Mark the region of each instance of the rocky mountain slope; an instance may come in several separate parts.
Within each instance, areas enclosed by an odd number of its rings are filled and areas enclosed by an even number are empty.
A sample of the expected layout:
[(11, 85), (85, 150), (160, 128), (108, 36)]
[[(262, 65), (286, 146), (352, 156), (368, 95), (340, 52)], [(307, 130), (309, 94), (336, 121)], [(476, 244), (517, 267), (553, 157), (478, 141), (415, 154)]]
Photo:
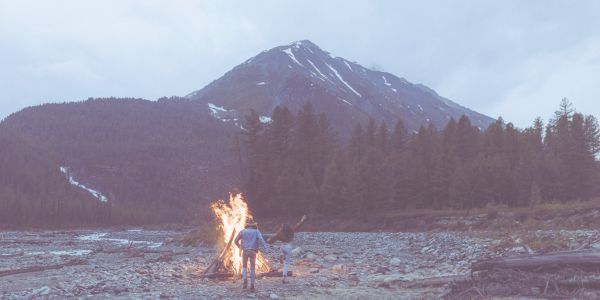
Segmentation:
[(464, 115), (468, 116), (473, 124), (485, 129), (493, 120), (486, 116), (473, 111), (438, 95), (435, 91), (421, 84), (415, 84), (389, 73), (369, 69), (340, 57), (335, 57), (309, 41), (305, 40), (265, 51), (237, 66), (223, 76), (205, 87), (186, 96), (188, 98), (211, 107), (214, 115), (224, 121), (239, 122), (241, 116), (253, 109), (266, 118), (276, 106), (283, 105), (294, 111), (298, 110), (305, 102), (310, 101), (318, 111), (326, 113), (334, 127), (342, 134), (348, 133), (357, 122), (366, 122), (369, 117), (392, 125), (401, 119), (409, 129), (416, 130), (421, 126), (431, 122), (441, 128), (452, 118), (457, 119)]

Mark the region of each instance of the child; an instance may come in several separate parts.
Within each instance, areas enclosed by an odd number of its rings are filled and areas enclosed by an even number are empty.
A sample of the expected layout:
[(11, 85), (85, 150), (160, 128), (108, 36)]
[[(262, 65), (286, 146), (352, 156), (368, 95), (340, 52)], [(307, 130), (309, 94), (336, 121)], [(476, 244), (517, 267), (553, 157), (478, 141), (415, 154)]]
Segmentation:
[(286, 223), (282, 225), (280, 229), (272, 236), (268, 239), (268, 243), (273, 243), (278, 240), (282, 242), (280, 249), (282, 253), (281, 259), (280, 260), (283, 264), (283, 276), (282, 283), (288, 283), (287, 279), (288, 271), (290, 265), (292, 260), (292, 252), (293, 248), (292, 243), (294, 236), (295, 232), (306, 219), (306, 216), (303, 216), (301, 220), (294, 227)]

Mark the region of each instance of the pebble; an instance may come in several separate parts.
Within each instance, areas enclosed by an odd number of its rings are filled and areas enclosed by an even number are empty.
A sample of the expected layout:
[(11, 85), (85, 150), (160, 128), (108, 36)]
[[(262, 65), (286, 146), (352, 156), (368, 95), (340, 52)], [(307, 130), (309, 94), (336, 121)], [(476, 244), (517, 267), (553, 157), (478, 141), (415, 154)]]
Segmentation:
[(35, 290), (31, 293), (33, 297), (34, 296), (44, 296), (49, 294), (51, 290), (50, 287), (46, 286), (44, 286), (40, 288)]
[(398, 258), (394, 257), (395, 258), (390, 259), (389, 263), (391, 266), (398, 267), (402, 265), (402, 260)]
[(327, 261), (335, 261), (339, 258), (335, 255), (331, 254), (329, 255), (327, 255), (323, 258)]
[(305, 258), (310, 260), (314, 260), (318, 257), (313, 253), (310, 253), (310, 252), (306, 254), (305, 257)]
[(346, 266), (343, 264), (337, 264), (333, 266), (332, 265), (331, 271), (339, 273), (347, 271), (346, 270)]

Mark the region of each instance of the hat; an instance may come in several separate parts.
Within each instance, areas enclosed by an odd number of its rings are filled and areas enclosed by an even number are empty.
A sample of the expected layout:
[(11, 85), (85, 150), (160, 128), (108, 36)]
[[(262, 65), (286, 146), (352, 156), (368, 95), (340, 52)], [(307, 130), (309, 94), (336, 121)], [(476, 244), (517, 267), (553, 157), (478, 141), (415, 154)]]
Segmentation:
[(246, 222), (245, 227), (256, 227), (258, 224), (254, 221), (252, 219), (248, 219)]

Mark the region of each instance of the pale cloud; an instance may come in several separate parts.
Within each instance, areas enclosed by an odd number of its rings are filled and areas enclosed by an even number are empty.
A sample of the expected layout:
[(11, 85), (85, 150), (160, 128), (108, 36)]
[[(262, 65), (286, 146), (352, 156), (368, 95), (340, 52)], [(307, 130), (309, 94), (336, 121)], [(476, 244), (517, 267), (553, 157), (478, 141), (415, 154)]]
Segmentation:
[(105, 96), (139, 97), (153, 99), (166, 95), (184, 95), (205, 85), (260, 51), (296, 40), (309, 39), (326, 50), (369, 67), (374, 65), (414, 82), (427, 84), (444, 96), (493, 117), (500, 116), (526, 127), (536, 116), (549, 117), (562, 97), (569, 97), (580, 111), (600, 116), (600, 105), (594, 101), (600, 90), (593, 80), (599, 77), (598, 41), (600, 36), (600, 1), (492, 1), (308, 1), (116, 1), (16, 1), (0, 0), (0, 118), (24, 107), (50, 101), (60, 102)]

